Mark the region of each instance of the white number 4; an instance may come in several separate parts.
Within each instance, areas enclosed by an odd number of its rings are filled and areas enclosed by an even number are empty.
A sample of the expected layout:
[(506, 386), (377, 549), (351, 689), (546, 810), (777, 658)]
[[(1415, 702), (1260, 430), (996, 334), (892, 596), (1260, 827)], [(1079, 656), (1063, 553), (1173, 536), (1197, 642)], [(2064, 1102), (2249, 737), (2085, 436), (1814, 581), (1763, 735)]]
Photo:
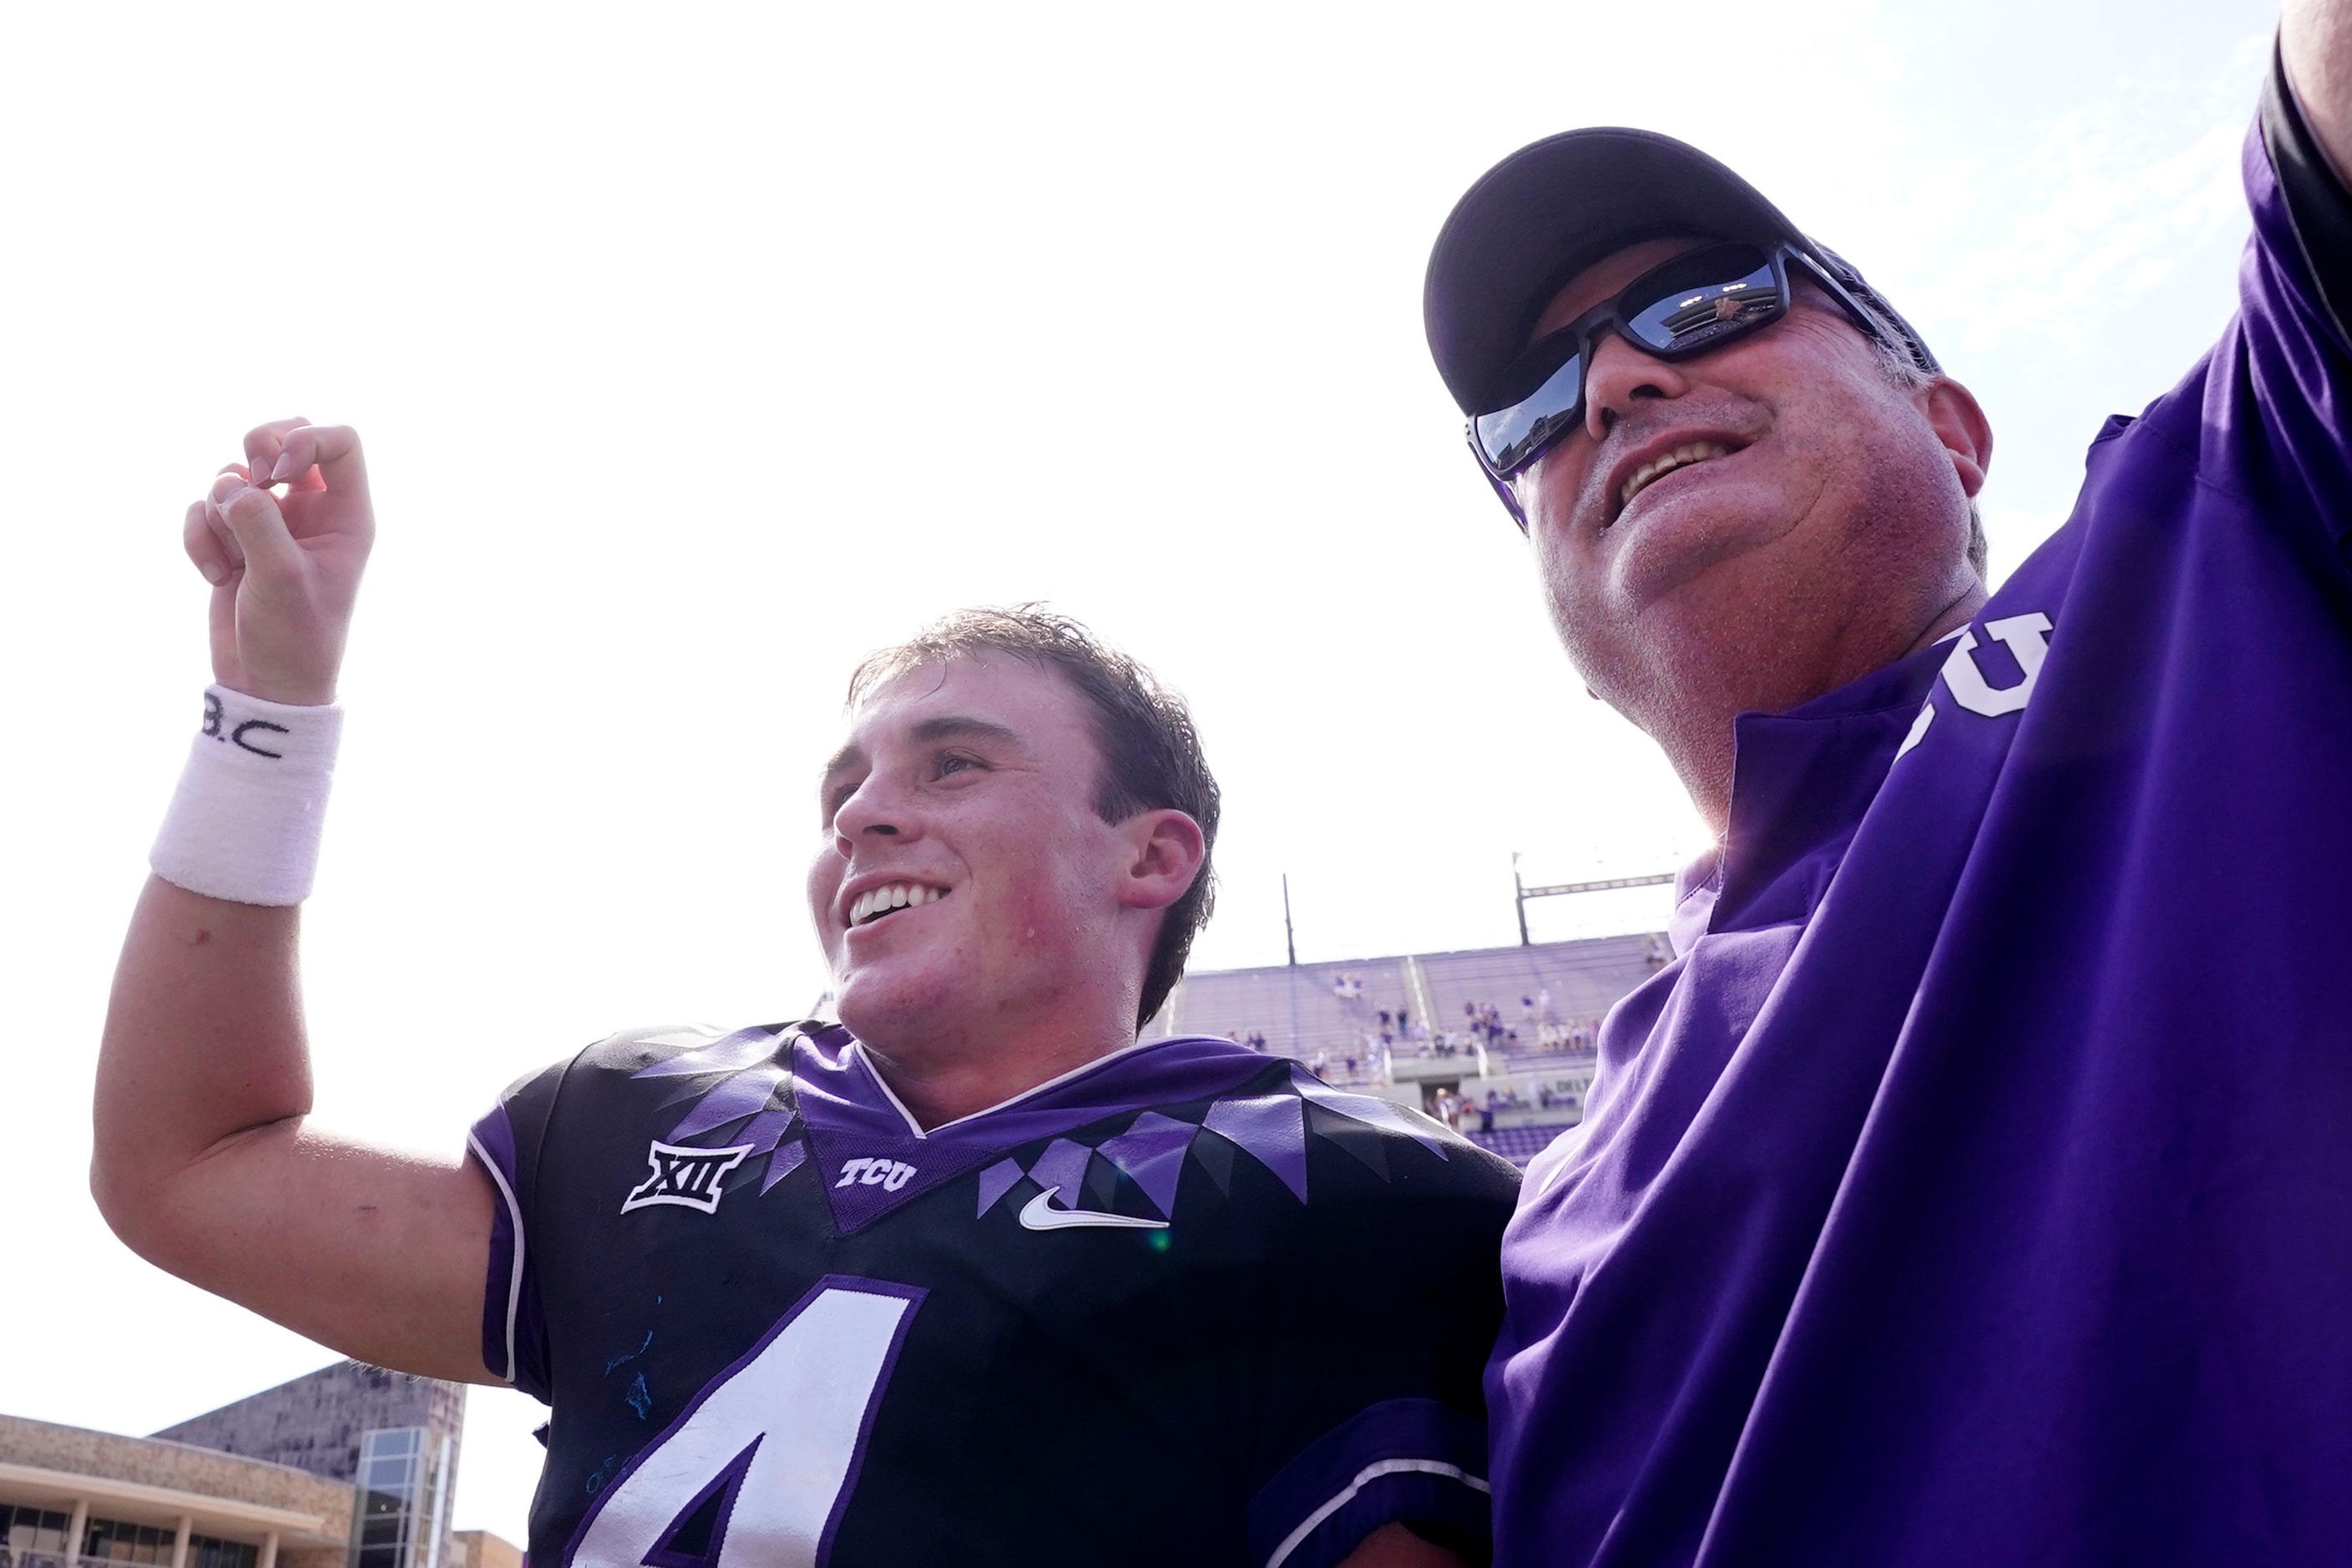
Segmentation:
[(914, 1287), (830, 1275), (811, 1289), (740, 1362), (709, 1384), (671, 1427), (646, 1447), (604, 1493), (583, 1524), (571, 1563), (583, 1568), (814, 1568), (825, 1552), (899, 1343), (925, 1292)]

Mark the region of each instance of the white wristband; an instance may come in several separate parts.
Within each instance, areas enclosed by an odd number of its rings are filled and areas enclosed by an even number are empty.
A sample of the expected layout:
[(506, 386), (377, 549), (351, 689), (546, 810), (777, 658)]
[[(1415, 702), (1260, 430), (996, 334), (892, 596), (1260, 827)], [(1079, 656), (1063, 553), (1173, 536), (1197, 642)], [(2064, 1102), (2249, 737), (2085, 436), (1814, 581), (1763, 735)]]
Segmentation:
[(312, 888), (328, 794), (343, 715), (339, 706), (294, 706), (271, 702), (215, 685), (205, 692), (204, 722), (151, 856), (151, 867), (163, 879), (199, 894), (242, 903), (278, 906), (299, 904)]

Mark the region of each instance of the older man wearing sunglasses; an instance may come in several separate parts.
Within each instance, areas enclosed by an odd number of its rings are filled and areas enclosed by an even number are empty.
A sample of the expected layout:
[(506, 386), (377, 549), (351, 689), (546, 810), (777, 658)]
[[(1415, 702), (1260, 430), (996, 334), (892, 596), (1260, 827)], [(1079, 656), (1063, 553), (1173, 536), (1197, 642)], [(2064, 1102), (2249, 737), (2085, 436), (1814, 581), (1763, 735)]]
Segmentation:
[(1994, 593), (1972, 512), (1991, 448), (1984, 416), (1885, 299), (1720, 163), (1643, 132), (1579, 131), (1522, 149), (1470, 189), (1438, 237), (1426, 289), (1429, 339), (1480, 465), (1529, 538), (1562, 641), (1589, 686), (1658, 740), (1722, 840), (1679, 885), (1672, 963), (1608, 1017), (1587, 1122), (1536, 1163), (1505, 1247), (1509, 1315), (1488, 1373), (1498, 1563), (2352, 1563), (2352, 2), (2292, 0), (2243, 166), (2253, 226), (2235, 314), (2209, 356), (2137, 418), (2107, 422), (2073, 519)]

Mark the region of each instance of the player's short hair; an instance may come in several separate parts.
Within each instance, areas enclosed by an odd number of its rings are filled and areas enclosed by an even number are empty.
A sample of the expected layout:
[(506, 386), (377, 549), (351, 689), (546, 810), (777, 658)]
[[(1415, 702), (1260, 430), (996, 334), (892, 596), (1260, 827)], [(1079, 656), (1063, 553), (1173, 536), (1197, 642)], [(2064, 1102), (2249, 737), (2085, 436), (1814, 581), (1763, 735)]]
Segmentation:
[(1137, 1027), (1150, 1021), (1182, 973), (1195, 936), (1210, 917), (1215, 894), (1212, 853), (1220, 818), (1221, 793), (1204, 757), (1187, 704), (1132, 658), (1098, 641), (1082, 624), (1034, 604), (962, 609), (943, 617), (900, 643), (875, 651), (859, 664), (848, 682), (847, 705), (853, 709), (870, 691), (904, 673), (959, 658), (1002, 654), (1060, 673), (1086, 700), (1093, 713), (1095, 736), (1103, 764), (1092, 805), (1104, 822), (1118, 823), (1146, 810), (1174, 808), (1198, 823), (1204, 841), (1201, 868), (1189, 889), (1165, 910), (1145, 978)]

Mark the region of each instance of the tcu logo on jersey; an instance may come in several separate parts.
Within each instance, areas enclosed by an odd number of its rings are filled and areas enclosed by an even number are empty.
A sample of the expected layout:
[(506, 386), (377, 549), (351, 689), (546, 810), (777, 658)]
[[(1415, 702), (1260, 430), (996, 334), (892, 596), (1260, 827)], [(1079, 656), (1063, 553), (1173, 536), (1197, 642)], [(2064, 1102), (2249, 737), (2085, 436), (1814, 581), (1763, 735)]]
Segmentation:
[[(1997, 688), (1989, 681), (1975, 657), (1980, 645), (1972, 628), (1961, 630), (1941, 670), (1942, 680), (1950, 696), (1963, 710), (1990, 719), (2022, 710), (2029, 703), (2045, 659), (2053, 624), (2045, 614), (2032, 612), (1985, 623), (1986, 636), (2007, 647), (2022, 678), (2013, 684)], [(1933, 703), (1925, 705), (1895, 754), (1898, 759), (1923, 741), (1937, 713)]]
[(1979, 644), (1973, 630), (1963, 629), (1941, 672), (1948, 689), (1963, 708), (1988, 718), (2022, 710), (2029, 702), (2045, 658), (2053, 623), (2047, 616), (2035, 612), (1986, 623), (1986, 635), (2008, 647), (2023, 678), (2016, 684), (1996, 689), (1987, 680), (1973, 657)]
[(627, 1195), (620, 1213), (663, 1205), (686, 1206), (713, 1214), (723, 1195), (720, 1180), (752, 1152), (751, 1145), (714, 1150), (673, 1146), (654, 1140), (650, 1144), (647, 1159), (653, 1173)]
[(880, 1158), (856, 1158), (845, 1162), (835, 1188), (845, 1188), (855, 1184), (880, 1185), (889, 1192), (896, 1192), (903, 1188), (917, 1172), (917, 1168), (906, 1163)]

